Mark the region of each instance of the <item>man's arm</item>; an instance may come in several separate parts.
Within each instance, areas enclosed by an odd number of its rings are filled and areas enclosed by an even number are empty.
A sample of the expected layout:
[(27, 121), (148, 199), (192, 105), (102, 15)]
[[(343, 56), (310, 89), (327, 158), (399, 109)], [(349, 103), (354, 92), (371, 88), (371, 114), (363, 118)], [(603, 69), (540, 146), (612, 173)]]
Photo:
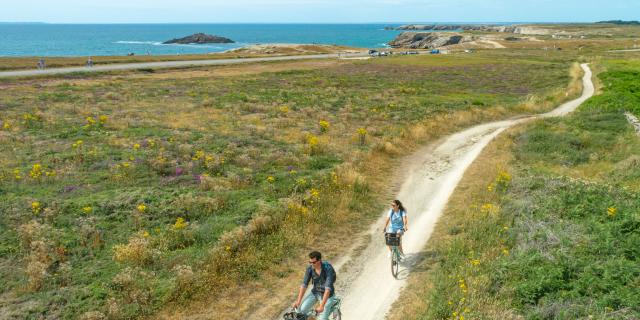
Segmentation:
[(406, 214), (405, 214), (403, 218), (404, 222), (404, 231), (408, 231), (408, 218)]
[(295, 303), (293, 305), (294, 308), (298, 308), (300, 306), (301, 302), (302, 299), (310, 281), (311, 277), (309, 273), (309, 269), (305, 270), (305, 274), (303, 282), (299, 290), (298, 296)]
[(331, 293), (331, 289), (327, 287), (326, 289), (325, 287), (325, 291), (323, 295), (323, 299), (322, 299), (321, 303), (316, 310), (319, 314), (320, 313), (324, 311), (324, 307)]
[(327, 277), (324, 285), (325, 289), (321, 303), (317, 309), (315, 310), (319, 313), (321, 313), (324, 309), (324, 307), (329, 297), (330, 297), (332, 288), (334, 284), (336, 278), (336, 274), (334, 269), (330, 265), (327, 271)]
[(301, 286), (299, 289), (298, 297), (297, 297), (296, 301), (293, 306), (295, 308), (296, 308), (300, 307), (301, 301), (303, 297), (306, 290), (306, 288), (305, 286)]

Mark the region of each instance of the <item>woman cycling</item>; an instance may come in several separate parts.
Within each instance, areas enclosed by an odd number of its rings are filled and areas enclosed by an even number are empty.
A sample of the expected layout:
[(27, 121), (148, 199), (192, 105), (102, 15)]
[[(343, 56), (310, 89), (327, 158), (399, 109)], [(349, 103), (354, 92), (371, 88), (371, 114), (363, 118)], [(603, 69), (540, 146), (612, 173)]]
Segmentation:
[[(408, 231), (408, 223), (406, 210), (402, 204), (399, 200), (393, 200), (391, 204), (391, 208), (389, 212), (383, 228), (383, 232), (387, 233), (397, 233), (401, 239), (404, 232)], [(404, 255), (402, 246), (402, 242), (400, 240), (399, 250), (402, 255)], [(388, 230), (386, 229), (390, 222), (391, 224)], [(392, 249), (389, 245), (389, 255)]]

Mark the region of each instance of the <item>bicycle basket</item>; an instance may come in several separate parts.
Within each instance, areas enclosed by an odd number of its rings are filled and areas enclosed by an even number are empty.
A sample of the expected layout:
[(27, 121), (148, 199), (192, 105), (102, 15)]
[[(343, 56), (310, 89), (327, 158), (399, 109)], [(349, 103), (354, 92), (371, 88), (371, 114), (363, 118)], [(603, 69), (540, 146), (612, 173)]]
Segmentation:
[(304, 315), (304, 314), (293, 311), (290, 312), (286, 313), (285, 313), (283, 317), (284, 320), (307, 320), (307, 316)]
[(399, 246), (400, 244), (400, 235), (396, 233), (386, 233), (385, 236), (386, 245), (391, 246)]

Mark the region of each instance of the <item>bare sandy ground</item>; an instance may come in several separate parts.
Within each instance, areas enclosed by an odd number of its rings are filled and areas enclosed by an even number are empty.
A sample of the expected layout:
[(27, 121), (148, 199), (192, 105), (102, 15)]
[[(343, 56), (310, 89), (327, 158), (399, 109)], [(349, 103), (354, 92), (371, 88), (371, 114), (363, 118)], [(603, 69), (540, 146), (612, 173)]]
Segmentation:
[(632, 114), (630, 112), (626, 112), (625, 115), (628, 121), (634, 128), (637, 134), (640, 135), (640, 120)]
[(411, 270), (419, 259), (421, 251), (429, 239), (435, 225), (450, 197), (467, 168), (476, 158), (487, 144), (504, 130), (515, 125), (538, 118), (562, 116), (574, 110), (594, 93), (590, 68), (585, 64), (580, 65), (584, 71), (582, 97), (564, 104), (551, 112), (537, 116), (482, 124), (452, 135), (424, 148), (407, 159), (403, 168), (407, 175), (396, 198), (403, 201), (409, 214), (409, 229), (403, 240), (403, 244), (406, 258), (402, 265), (398, 279), (393, 278), (390, 271), (390, 264), (383, 238), (382, 228), (386, 210), (381, 215), (379, 220), (372, 225), (365, 239), (370, 238), (369, 245), (357, 255), (345, 259), (336, 264), (338, 271), (338, 283), (336, 287), (342, 298), (343, 319), (352, 320), (384, 319), (391, 305), (397, 298)]

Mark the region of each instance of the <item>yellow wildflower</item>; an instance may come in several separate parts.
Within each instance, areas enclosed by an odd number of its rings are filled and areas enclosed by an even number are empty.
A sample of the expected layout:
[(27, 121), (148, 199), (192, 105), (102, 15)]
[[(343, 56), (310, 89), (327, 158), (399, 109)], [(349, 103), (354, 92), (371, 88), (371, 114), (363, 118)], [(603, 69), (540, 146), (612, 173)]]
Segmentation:
[(150, 236), (149, 232), (148, 231), (144, 231), (143, 233), (143, 237), (145, 237), (145, 238)]
[(186, 228), (187, 224), (187, 222), (185, 222), (184, 218), (180, 217), (176, 219), (176, 221), (173, 226), (174, 228), (174, 229), (178, 230)]
[(285, 114), (289, 112), (290, 111), (288, 106), (283, 106), (279, 107), (279, 110), (280, 112)]
[(29, 174), (33, 179), (39, 179), (42, 175), (42, 166), (39, 164), (37, 163), (33, 165), (32, 169)]
[(131, 167), (130, 166), (130, 163), (128, 162), (123, 162), (122, 165), (122, 167), (127, 168)]
[(503, 255), (507, 256), (508, 254), (509, 256), (509, 250), (507, 249), (503, 249), (502, 251)]
[(330, 124), (329, 122), (325, 120), (321, 120), (320, 122), (319, 120), (320, 131), (324, 133), (325, 132), (327, 131), (330, 126)]
[(192, 160), (198, 160), (205, 156), (205, 152), (201, 150), (198, 150), (192, 158)]
[(273, 183), (275, 182), (275, 178), (272, 176), (268, 176), (266, 180), (268, 181), (266, 182)]
[(307, 138), (307, 142), (310, 147), (314, 147), (318, 145), (319, 141), (317, 137), (313, 135), (309, 135)]
[(479, 265), (480, 264), (480, 260), (478, 259), (473, 259), (472, 261), (471, 259), (471, 264), (475, 266)]
[(140, 149), (141, 145), (139, 143), (135, 143), (133, 146), (133, 149), (136, 150)]
[(361, 127), (362, 128), (358, 128), (356, 132), (357, 132), (359, 139), (360, 144), (363, 145), (365, 144), (366, 140), (367, 131), (366, 129)]
[(95, 124), (96, 120), (92, 117), (88, 117), (86, 118), (87, 124), (88, 125), (90, 125), (88, 126)]
[(490, 203), (487, 203), (481, 206), (481, 212), (487, 214), (491, 213), (495, 213), (497, 209), (496, 206)]
[(617, 213), (617, 208), (613, 207), (609, 207), (607, 210), (607, 213), (609, 217), (615, 217)]
[(93, 208), (90, 206), (86, 206), (82, 208), (82, 210), (85, 214), (89, 214), (93, 212)]
[(311, 188), (310, 191), (311, 196), (316, 199), (320, 197), (320, 192), (319, 190), (315, 188)]
[(6, 120), (3, 124), (3, 128), (4, 130), (8, 130), (11, 129), (11, 123), (7, 121)]
[(76, 142), (72, 144), (72, 147), (75, 148), (80, 148), (83, 144), (83, 140), (77, 140)]
[(22, 175), (21, 174), (20, 169), (14, 169), (13, 172), (15, 180), (19, 181), (20, 180), (22, 179)]
[(99, 122), (102, 124), (106, 123), (108, 119), (109, 118), (105, 115), (101, 115), (100, 117), (99, 115)]
[(142, 204), (139, 204), (136, 208), (138, 212), (142, 213), (146, 211), (147, 207), (144, 203), (140, 203)]
[(35, 201), (31, 203), (31, 207), (32, 211), (34, 214), (38, 214), (41, 210), (41, 203), (37, 201)]

